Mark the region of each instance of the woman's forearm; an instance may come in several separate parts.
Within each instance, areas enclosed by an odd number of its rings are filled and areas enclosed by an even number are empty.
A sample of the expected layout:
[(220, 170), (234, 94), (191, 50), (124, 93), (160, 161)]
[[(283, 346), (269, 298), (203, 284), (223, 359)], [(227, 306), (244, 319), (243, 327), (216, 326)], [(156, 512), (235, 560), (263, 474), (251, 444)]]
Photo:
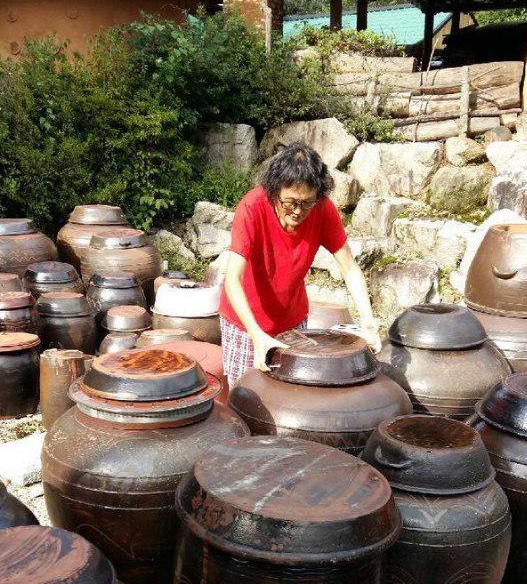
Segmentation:
[(228, 274), (225, 283), (225, 291), (231, 305), (240, 320), (244, 326), (248, 334), (252, 338), (259, 333), (263, 332), (257, 323), (250, 307), (245, 293), (243, 287), (240, 275), (236, 274)]
[(360, 321), (366, 323), (374, 321), (370, 299), (365, 278), (359, 266), (354, 262), (353, 264), (347, 267), (345, 275), (343, 274), (346, 285), (355, 307), (359, 314)]

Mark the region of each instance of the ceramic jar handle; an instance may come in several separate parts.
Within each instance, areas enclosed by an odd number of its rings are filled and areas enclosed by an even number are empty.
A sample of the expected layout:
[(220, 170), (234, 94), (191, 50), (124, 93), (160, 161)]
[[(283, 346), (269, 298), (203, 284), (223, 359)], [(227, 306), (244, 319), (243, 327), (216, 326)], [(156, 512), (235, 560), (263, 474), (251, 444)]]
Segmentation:
[(409, 468), (412, 464), (411, 460), (407, 460), (402, 462), (397, 462), (388, 460), (382, 455), (380, 447), (375, 450), (374, 456), (375, 460), (380, 464), (387, 467), (397, 469), (404, 469)]
[(507, 280), (512, 279), (518, 272), (518, 270), (503, 271), (496, 267), (497, 266), (492, 266), (492, 271), (494, 275), (495, 276), (500, 279)]

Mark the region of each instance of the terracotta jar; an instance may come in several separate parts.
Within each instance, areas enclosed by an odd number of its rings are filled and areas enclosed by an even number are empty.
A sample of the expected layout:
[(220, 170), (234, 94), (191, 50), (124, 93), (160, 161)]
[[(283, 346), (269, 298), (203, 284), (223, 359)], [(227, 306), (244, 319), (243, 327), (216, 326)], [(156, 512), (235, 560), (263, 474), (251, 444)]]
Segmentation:
[(156, 330), (148, 330), (141, 333), (137, 341), (137, 347), (144, 347), (166, 343), (192, 340), (192, 337), (188, 331), (180, 329), (158, 329)]
[(246, 422), (253, 435), (270, 435), (293, 436), (323, 443), (356, 455), (360, 454), (368, 437), (380, 422), (412, 411), (410, 400), (401, 387), (386, 376), (379, 373), (379, 365), (363, 339), (353, 335), (324, 330), (308, 330), (300, 332), (294, 331), (278, 335), (278, 339), (289, 345), (289, 349), (276, 349), (270, 363), (271, 373), (267, 374), (250, 368), (239, 380), (229, 394), (229, 404)]
[(195, 463), (193, 470), (181, 483), (176, 496), (176, 507), (184, 528), (176, 548), (175, 584), (273, 584), (279, 582), (321, 584), (381, 584), (382, 553), (394, 542), (400, 528), (400, 516), (395, 506), (389, 485), (379, 472), (357, 458), (323, 445), (294, 438), (274, 437), (246, 437), (231, 440), (215, 445)]
[(16, 418), (35, 413), (39, 400), (39, 357), (37, 349), (40, 342), (37, 335), (20, 332), (0, 332), (0, 418)]
[(152, 319), (149, 313), (144, 307), (131, 305), (124, 306), (116, 306), (109, 309), (102, 319), (101, 326), (103, 330), (110, 332), (130, 332), (138, 335), (142, 332), (151, 328)]
[(72, 213), (70, 214), (68, 223), (61, 228), (57, 235), (57, 245), (61, 258), (65, 261), (75, 266), (76, 270), (80, 270), (80, 261), (83, 253), (89, 246), (91, 238), (93, 235), (106, 230), (112, 225), (119, 226), (127, 226), (128, 223), (120, 207), (116, 206), (102, 205), (81, 205), (75, 207)]
[(82, 537), (61, 529), (41, 526), (26, 526), (0, 530), (0, 573), (5, 584), (118, 584), (114, 568), (98, 549)]
[(35, 304), (35, 300), (29, 292), (18, 291), (16, 292), (8, 292), (0, 293), (0, 331), (11, 332), (25, 332), (35, 334), (38, 332), (38, 313)]
[(154, 292), (157, 293), (157, 291), (162, 284), (178, 285), (181, 281), (190, 279), (187, 273), (177, 270), (165, 270), (162, 274), (155, 279), (154, 284)]
[(440, 417), (416, 415), (400, 417), (381, 424), (369, 439), (361, 458), (382, 472), (391, 485), (396, 504), (402, 514), (403, 528), (395, 545), (387, 553), (386, 582), (390, 584), (445, 584), (455, 582), (471, 582), (477, 573), (477, 584), (500, 584), (504, 572), (511, 538), (511, 517), (506, 495), (494, 480), (495, 474), (484, 445), (476, 431), (461, 422)]
[(527, 410), (527, 374), (516, 374), (493, 387), (477, 405), (476, 414), (468, 421), (479, 433), (490, 455), (491, 461), (496, 471), (496, 479), (507, 495), (512, 514), (512, 536), (511, 549), (503, 584), (520, 584), (524, 582), (527, 569), (527, 557), (525, 553), (527, 545)]
[(157, 347), (153, 349), (138, 349), (103, 355), (95, 360), (85, 376), (72, 384), (69, 395), (78, 404), (57, 420), (46, 436), (43, 449), (43, 479), (45, 500), (52, 523), (83, 535), (102, 550), (116, 567), (120, 579), (129, 584), (173, 584), (173, 554), (178, 525), (174, 503), (174, 495), (177, 485), (200, 455), (222, 440), (247, 434), (247, 428), (236, 415), (213, 401), (221, 387), (217, 379), (208, 374), (193, 360), (179, 353)]
[(408, 392), (415, 412), (446, 416), (462, 420), (472, 414), (476, 403), (491, 387), (510, 374), (510, 367), (503, 355), (488, 340), (484, 329), (466, 307), (446, 303), (416, 305), (403, 312), (390, 327), (388, 337), (377, 357), (381, 363), (384, 373), (401, 385)]
[(30, 264), (27, 269), (24, 276), (23, 281), (24, 288), (32, 294), (36, 300), (41, 294), (49, 292), (67, 291), (84, 293), (84, 286), (76, 270), (72, 265), (60, 262), (53, 261)]
[(338, 304), (325, 302), (318, 302), (309, 300), (309, 311), (307, 325), (307, 329), (328, 329), (336, 325), (343, 325), (352, 323), (352, 321), (349, 310), (346, 306)]
[(22, 291), (22, 282), (20, 278), (17, 274), (0, 273), (0, 293)]
[(94, 354), (97, 347), (97, 340), (94, 316), (86, 299), (82, 294), (71, 292), (53, 292), (42, 294), (37, 301), (37, 307), (39, 314), (39, 335), (42, 341), (43, 349), (55, 348), (66, 349), (76, 349), (87, 354)]
[(113, 353), (134, 348), (136, 347), (136, 343), (138, 339), (138, 334), (131, 332), (113, 332), (106, 335), (103, 339), (99, 347), (99, 354)]
[(120, 227), (109, 230), (104, 230), (93, 236), (88, 247), (81, 260), (81, 275), (87, 285), (93, 275), (105, 270), (118, 271), (127, 271), (133, 273), (138, 279), (144, 291), (148, 304), (152, 304), (154, 299), (153, 286), (154, 279), (161, 274), (161, 258), (158, 251), (151, 242), (151, 238), (143, 231)]
[(27, 525), (38, 525), (39, 523), (37, 519), (31, 511), (20, 501), (8, 492), (3, 482), (0, 481), (0, 530), (13, 527)]

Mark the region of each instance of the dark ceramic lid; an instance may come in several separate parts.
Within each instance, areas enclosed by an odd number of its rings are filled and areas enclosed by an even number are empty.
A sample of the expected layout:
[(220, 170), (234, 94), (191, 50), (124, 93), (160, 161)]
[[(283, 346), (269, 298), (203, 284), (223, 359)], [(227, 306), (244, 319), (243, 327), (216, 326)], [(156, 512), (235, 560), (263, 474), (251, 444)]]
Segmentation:
[(23, 351), (37, 347), (40, 343), (40, 340), (38, 336), (33, 334), (22, 332), (0, 332), (0, 353)]
[(131, 332), (138, 332), (150, 328), (151, 324), (151, 317), (149, 313), (144, 307), (135, 305), (121, 305), (110, 308), (104, 315), (101, 323), (103, 328), (110, 331)]
[(90, 278), (90, 283), (97, 287), (115, 289), (126, 289), (140, 286), (138, 278), (133, 273), (122, 271), (105, 271), (103, 272), (96, 273)]
[(201, 366), (194, 360), (180, 353), (164, 349), (151, 348), (127, 350), (101, 356), (94, 360), (90, 369), (84, 376), (83, 385), (87, 393), (114, 400), (125, 400), (148, 401), (174, 399), (203, 390), (207, 384), (207, 378)]
[(97, 249), (129, 249), (143, 247), (150, 244), (150, 239), (148, 235), (142, 231), (130, 228), (120, 227), (101, 231), (97, 234), (93, 235), (90, 241), (90, 247)]
[(116, 206), (93, 204), (95, 205), (84, 205), (76, 206), (71, 214), (70, 213), (69, 221), (73, 223), (88, 224), (104, 225), (108, 224), (125, 225), (129, 224), (120, 207)]
[(35, 233), (37, 230), (32, 220), (25, 218), (5, 218), (0, 220), (0, 235), (19, 235), (24, 234)]
[(376, 467), (388, 480), (392, 487), (402, 490), (427, 494), (450, 495), (466, 493), (478, 490), (488, 485), (494, 478), (495, 474), (486, 449), (478, 433), (472, 428), (459, 421), (441, 417), (420, 415), (409, 415), (382, 422), (370, 437), (362, 454), (363, 460)]
[(6, 584), (117, 584), (115, 572), (111, 564), (100, 551), (81, 536), (62, 529), (40, 526), (24, 526), (0, 530), (0, 567), (1, 581)]
[(0, 293), (0, 310), (9, 310), (28, 307), (34, 305), (35, 301), (33, 297), (29, 292), (21, 291), (14, 291), (12, 292), (6, 292)]
[(419, 304), (411, 307), (398, 316), (389, 328), (388, 335), (391, 342), (414, 348), (436, 350), (449, 350), (464, 349), (479, 346), (488, 339), (484, 328), (466, 307), (445, 303), (437, 304)]
[(47, 261), (30, 264), (25, 273), (24, 277), (27, 281), (41, 283), (59, 283), (72, 282), (78, 280), (79, 276), (75, 268), (71, 265), (67, 263), (52, 261)]
[(165, 270), (162, 274), (163, 279), (164, 278), (171, 279), (189, 279), (189, 275), (186, 273), (182, 271), (174, 270)]
[(376, 376), (380, 369), (379, 364), (363, 339), (355, 335), (328, 330), (316, 329), (292, 330), (277, 336), (277, 339), (289, 345), (288, 349), (275, 349), (268, 361), (271, 370), (269, 375), (283, 381), (307, 385), (328, 386), (341, 386), (364, 382)]
[(476, 406), (476, 411), (479, 416), (492, 425), (501, 429), (527, 438), (527, 373), (518, 373), (512, 375), (489, 390), (485, 396)]
[(215, 445), (195, 463), (194, 468), (180, 484), (176, 497), (176, 510), (185, 526), (207, 544), (239, 557), (290, 565), (346, 562), (381, 553), (396, 537), (400, 527), (400, 519), (388, 483), (380, 473), (364, 462), (348, 454), (321, 444), (294, 438), (267, 436), (232, 439)]
[(130, 332), (112, 332), (105, 336), (100, 345), (99, 349), (99, 353), (102, 354), (117, 352), (123, 350), (131, 349), (135, 347), (138, 336), (136, 333)]
[(87, 316), (92, 314), (91, 309), (87, 301), (85, 296), (79, 293), (62, 291), (63, 292), (51, 292), (43, 294), (38, 298), (36, 305), (40, 315), (53, 316), (69, 316), (73, 317), (80, 316)]

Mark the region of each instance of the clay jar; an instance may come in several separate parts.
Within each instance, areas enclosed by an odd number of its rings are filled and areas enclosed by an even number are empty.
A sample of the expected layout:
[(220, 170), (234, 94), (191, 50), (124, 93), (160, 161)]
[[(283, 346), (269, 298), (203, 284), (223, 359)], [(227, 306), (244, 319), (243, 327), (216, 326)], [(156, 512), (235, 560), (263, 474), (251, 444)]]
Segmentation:
[(476, 431), (461, 422), (438, 417), (416, 415), (400, 417), (381, 424), (369, 439), (361, 458), (382, 472), (391, 485), (396, 503), (402, 515), (403, 528), (395, 545), (388, 551), (386, 567), (386, 584), (446, 584), (454, 582), (471, 582), (477, 573), (477, 584), (499, 584), (503, 575), (510, 544), (511, 518), (506, 496), (494, 479), (495, 474), (484, 445)]
[(27, 269), (23, 279), (24, 288), (32, 294), (36, 300), (43, 293), (51, 292), (66, 291), (84, 293), (84, 286), (76, 270), (72, 265), (60, 262), (50, 261), (30, 264)]
[(307, 324), (307, 328), (324, 329), (328, 329), (336, 325), (341, 325), (350, 324), (352, 321), (348, 308), (346, 306), (332, 303), (309, 301), (309, 311)]
[(39, 399), (39, 358), (37, 348), (40, 342), (36, 335), (27, 333), (17, 332), (12, 333), (2, 332), (0, 336), (0, 418), (16, 418), (35, 413)]
[(20, 278), (17, 274), (0, 273), (0, 293), (22, 291), (22, 282)]
[(69, 218), (68, 224), (61, 228), (57, 235), (57, 245), (61, 258), (65, 261), (73, 265), (78, 270), (80, 270), (80, 261), (83, 253), (89, 246), (91, 238), (93, 235), (106, 230), (112, 225), (119, 226), (127, 226), (128, 223), (120, 207), (105, 205), (81, 205), (75, 207)]
[(381, 584), (382, 552), (393, 543), (400, 528), (400, 520), (387, 481), (369, 465), (354, 457), (323, 445), (294, 438), (274, 437), (245, 437), (231, 440), (215, 445), (195, 463), (193, 470), (180, 484), (176, 498), (177, 511), (185, 528), (176, 548), (177, 559), (174, 584), (224, 584), (273, 584), (277, 582), (321, 584)]
[(383, 372), (402, 386), (408, 393), (416, 413), (425, 413), (463, 419), (472, 414), (476, 403), (492, 386), (510, 374), (510, 367), (506, 360), (488, 339), (485, 330), (469, 310), (456, 304), (418, 304), (403, 312), (390, 327), (388, 337), (377, 357), (382, 365)]
[(154, 284), (154, 292), (157, 293), (157, 291), (162, 284), (169, 284), (178, 286), (181, 281), (190, 279), (187, 273), (177, 270), (165, 270), (162, 274), (155, 279)]
[(148, 330), (141, 333), (137, 341), (137, 347), (144, 347), (172, 342), (187, 341), (192, 340), (192, 337), (188, 331), (180, 329), (159, 329), (155, 330)]
[(38, 332), (38, 313), (35, 304), (35, 300), (29, 292), (21, 292), (8, 292), (0, 293), (0, 331), (11, 332), (25, 332), (35, 334)]
[(367, 439), (380, 422), (412, 411), (410, 400), (399, 385), (379, 372), (380, 367), (364, 340), (354, 335), (324, 330), (308, 330), (300, 332), (294, 331), (277, 336), (279, 340), (289, 345), (290, 349), (276, 349), (270, 361), (271, 373), (267, 374), (250, 368), (239, 380), (229, 394), (229, 406), (246, 421), (253, 435), (270, 435), (293, 436), (315, 441), (358, 455), (362, 450)]
[(23, 276), (28, 266), (33, 263), (57, 259), (57, 251), (52, 241), (42, 233), (38, 232), (31, 219), (0, 219), (0, 271), (17, 274), (19, 278)]
[(104, 230), (93, 236), (88, 247), (81, 260), (81, 275), (86, 284), (94, 274), (106, 270), (131, 272), (137, 277), (144, 291), (148, 304), (152, 304), (154, 299), (153, 286), (154, 279), (161, 274), (161, 258), (157, 249), (152, 245), (150, 237), (140, 230), (119, 227), (109, 230)]
[(136, 333), (128, 332), (112, 332), (104, 337), (99, 347), (99, 354), (113, 353), (134, 348), (136, 347), (136, 343), (138, 339), (138, 335)]
[(86, 374), (72, 385), (69, 396), (78, 404), (58, 419), (46, 435), (43, 451), (43, 479), (46, 504), (52, 523), (83, 535), (102, 550), (116, 567), (120, 579), (129, 584), (173, 584), (173, 555), (178, 525), (174, 502), (176, 487), (198, 457), (212, 446), (226, 439), (247, 434), (247, 428), (236, 415), (213, 401), (220, 388), (218, 380), (205, 372), (195, 361), (179, 353), (157, 348), (139, 349), (104, 355), (96, 359)]
[(151, 316), (145, 308), (138, 306), (126, 305), (128, 306), (117, 306), (110, 308), (103, 318), (101, 324), (102, 328), (109, 332), (126, 332), (138, 334), (151, 328)]
[(38, 525), (38, 521), (32, 512), (20, 501), (8, 492), (3, 482), (0, 481), (0, 530), (13, 527), (27, 525)]

